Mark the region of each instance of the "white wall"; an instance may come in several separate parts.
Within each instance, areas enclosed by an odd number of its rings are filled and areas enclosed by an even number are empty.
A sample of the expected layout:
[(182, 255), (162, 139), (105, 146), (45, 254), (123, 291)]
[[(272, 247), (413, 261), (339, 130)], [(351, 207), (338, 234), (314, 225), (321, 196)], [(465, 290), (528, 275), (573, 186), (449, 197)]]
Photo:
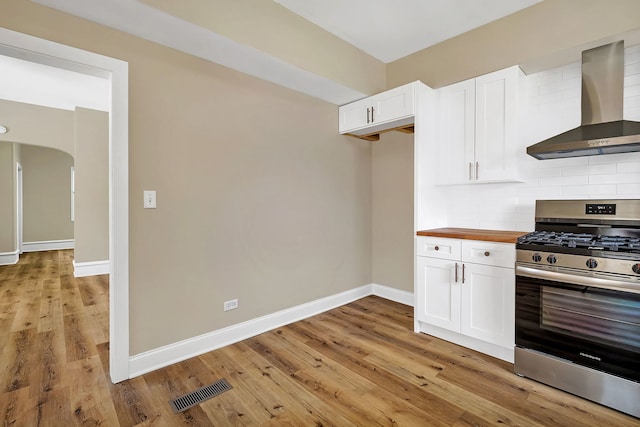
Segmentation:
[[(447, 188), (446, 208), (447, 226), (530, 231), (534, 226), (535, 199), (640, 198), (640, 153), (631, 153), (549, 160), (538, 160), (526, 154), (526, 147), (540, 141), (580, 125), (581, 67), (579, 62), (562, 67), (526, 76), (521, 101), (522, 112), (520, 126), (520, 156), (516, 159), (523, 183), (484, 184), (452, 186)], [(640, 45), (625, 50), (625, 80), (624, 119), (640, 121)]]

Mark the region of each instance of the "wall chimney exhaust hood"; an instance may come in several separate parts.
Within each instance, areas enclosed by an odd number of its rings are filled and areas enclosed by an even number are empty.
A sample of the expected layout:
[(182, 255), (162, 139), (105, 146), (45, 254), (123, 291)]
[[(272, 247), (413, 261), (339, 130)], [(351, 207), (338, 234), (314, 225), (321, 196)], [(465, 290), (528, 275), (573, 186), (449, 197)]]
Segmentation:
[(581, 102), (582, 120), (581, 126), (528, 147), (526, 153), (538, 159), (549, 159), (640, 151), (640, 122), (623, 120), (624, 58), (624, 41), (618, 41), (613, 43), (582, 52), (582, 98)]

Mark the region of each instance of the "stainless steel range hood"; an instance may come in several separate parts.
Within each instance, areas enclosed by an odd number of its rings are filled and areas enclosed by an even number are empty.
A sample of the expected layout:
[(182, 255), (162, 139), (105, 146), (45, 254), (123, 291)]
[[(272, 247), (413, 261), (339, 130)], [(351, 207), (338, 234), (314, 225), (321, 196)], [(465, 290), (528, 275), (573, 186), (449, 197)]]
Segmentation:
[(623, 120), (624, 58), (624, 41), (619, 41), (582, 52), (582, 125), (578, 127), (538, 143), (527, 148), (528, 154), (539, 159), (549, 159), (640, 151), (640, 122)]

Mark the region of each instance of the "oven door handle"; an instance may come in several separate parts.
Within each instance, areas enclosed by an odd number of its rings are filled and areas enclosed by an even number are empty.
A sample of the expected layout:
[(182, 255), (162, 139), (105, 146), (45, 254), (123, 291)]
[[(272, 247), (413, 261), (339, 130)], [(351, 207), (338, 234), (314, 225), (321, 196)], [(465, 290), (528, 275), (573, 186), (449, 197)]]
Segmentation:
[(538, 279), (547, 280), (564, 283), (610, 290), (629, 292), (633, 293), (640, 294), (640, 283), (629, 283), (621, 280), (581, 275), (575, 272), (567, 273), (556, 271), (540, 270), (540, 269), (517, 265), (516, 268), (516, 276), (520, 276)]

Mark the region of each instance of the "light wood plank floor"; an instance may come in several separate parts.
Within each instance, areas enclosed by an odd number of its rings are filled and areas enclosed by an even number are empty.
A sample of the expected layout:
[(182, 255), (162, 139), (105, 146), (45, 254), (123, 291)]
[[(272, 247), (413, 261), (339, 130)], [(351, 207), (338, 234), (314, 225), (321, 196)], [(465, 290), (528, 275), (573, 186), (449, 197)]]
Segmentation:
[[(640, 426), (640, 420), (512, 374), (512, 365), (413, 331), (412, 308), (376, 297), (368, 297), (353, 303), (117, 385), (108, 380), (108, 277), (72, 278), (72, 250), (23, 254), (18, 265), (0, 267), (0, 334), (2, 338), (0, 377), (0, 415), (4, 425), (27, 426), (185, 426), (474, 426), (497, 425), (540, 426)], [(226, 378), (234, 388), (181, 414), (174, 414), (167, 401), (222, 378)]]

